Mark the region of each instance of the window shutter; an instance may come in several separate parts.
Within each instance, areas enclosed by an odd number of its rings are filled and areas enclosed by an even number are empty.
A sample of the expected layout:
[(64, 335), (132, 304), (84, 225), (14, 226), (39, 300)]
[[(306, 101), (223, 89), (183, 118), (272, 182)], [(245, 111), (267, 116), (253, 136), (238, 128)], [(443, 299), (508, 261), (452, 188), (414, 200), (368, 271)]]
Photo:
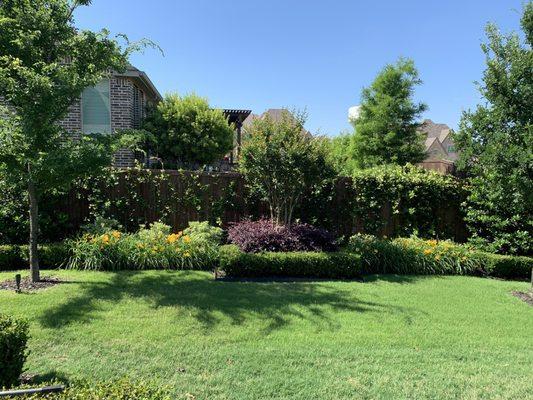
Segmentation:
[(82, 95), (83, 133), (111, 133), (110, 96), (110, 87), (109, 80), (103, 80), (94, 87), (86, 88)]

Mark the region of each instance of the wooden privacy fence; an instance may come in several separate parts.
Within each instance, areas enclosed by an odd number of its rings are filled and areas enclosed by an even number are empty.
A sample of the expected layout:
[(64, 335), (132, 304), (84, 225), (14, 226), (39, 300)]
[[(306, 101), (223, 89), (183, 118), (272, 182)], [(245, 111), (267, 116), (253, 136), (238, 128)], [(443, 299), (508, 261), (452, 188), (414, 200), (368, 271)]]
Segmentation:
[[(176, 231), (183, 229), (191, 221), (204, 220), (225, 225), (247, 218), (268, 217), (268, 205), (248, 197), (243, 176), (234, 172), (226, 172), (214, 173), (166, 170), (148, 170), (116, 172), (114, 178), (104, 183), (95, 183), (86, 188), (73, 190), (65, 199), (61, 207), (73, 232), (90, 219), (96, 212), (118, 220), (127, 230), (135, 230), (141, 224), (146, 224), (161, 220), (170, 225)], [(331, 190), (327, 204), (321, 205), (327, 215), (327, 228), (340, 235), (348, 235), (358, 232), (364, 232), (361, 216), (357, 216), (356, 210), (346, 210), (346, 205), (354, 195), (351, 178), (339, 178)], [(443, 205), (435, 210), (435, 215), (429, 217), (438, 221), (438, 230), (451, 232), (451, 237), (458, 241), (464, 241), (467, 237), (465, 225), (460, 210), (455, 206)], [(380, 235), (393, 236), (403, 222), (401, 215), (393, 214), (390, 204), (382, 204), (379, 214), (372, 217), (380, 220), (380, 229), (376, 233)], [(299, 211), (303, 221), (316, 222), (315, 216), (317, 207), (310, 206)]]

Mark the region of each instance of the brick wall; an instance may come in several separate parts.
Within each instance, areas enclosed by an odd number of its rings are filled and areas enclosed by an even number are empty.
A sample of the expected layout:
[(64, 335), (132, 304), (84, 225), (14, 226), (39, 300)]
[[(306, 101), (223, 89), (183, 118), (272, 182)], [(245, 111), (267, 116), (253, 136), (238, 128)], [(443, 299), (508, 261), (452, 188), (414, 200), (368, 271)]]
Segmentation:
[(68, 132), (72, 134), (80, 134), (82, 131), (81, 103), (82, 101), (78, 100), (73, 104), (69, 108), (67, 116), (59, 122), (59, 125), (65, 129)]

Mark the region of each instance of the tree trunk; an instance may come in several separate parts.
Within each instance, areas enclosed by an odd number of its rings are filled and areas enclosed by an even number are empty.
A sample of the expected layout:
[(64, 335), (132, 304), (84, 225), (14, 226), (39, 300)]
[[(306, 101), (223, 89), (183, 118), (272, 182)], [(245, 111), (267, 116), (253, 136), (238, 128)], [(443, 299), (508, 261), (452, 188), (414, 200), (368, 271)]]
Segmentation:
[(36, 282), (40, 281), (40, 275), (38, 253), (37, 249), (39, 225), (38, 224), (38, 204), (36, 192), (31, 172), (31, 166), (28, 165), (28, 191), (29, 207), (30, 229), (29, 257), (31, 277), (32, 282)]

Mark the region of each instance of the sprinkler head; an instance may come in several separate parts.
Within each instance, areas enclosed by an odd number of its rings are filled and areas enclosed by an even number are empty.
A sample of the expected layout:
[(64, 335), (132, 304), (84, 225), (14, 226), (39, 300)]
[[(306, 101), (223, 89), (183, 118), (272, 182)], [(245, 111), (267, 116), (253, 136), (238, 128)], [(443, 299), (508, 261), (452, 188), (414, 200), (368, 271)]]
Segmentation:
[(16, 274), (15, 277), (16, 287), (16, 291), (18, 292), (22, 291), (20, 289), (21, 280), (21, 276), (20, 274)]

